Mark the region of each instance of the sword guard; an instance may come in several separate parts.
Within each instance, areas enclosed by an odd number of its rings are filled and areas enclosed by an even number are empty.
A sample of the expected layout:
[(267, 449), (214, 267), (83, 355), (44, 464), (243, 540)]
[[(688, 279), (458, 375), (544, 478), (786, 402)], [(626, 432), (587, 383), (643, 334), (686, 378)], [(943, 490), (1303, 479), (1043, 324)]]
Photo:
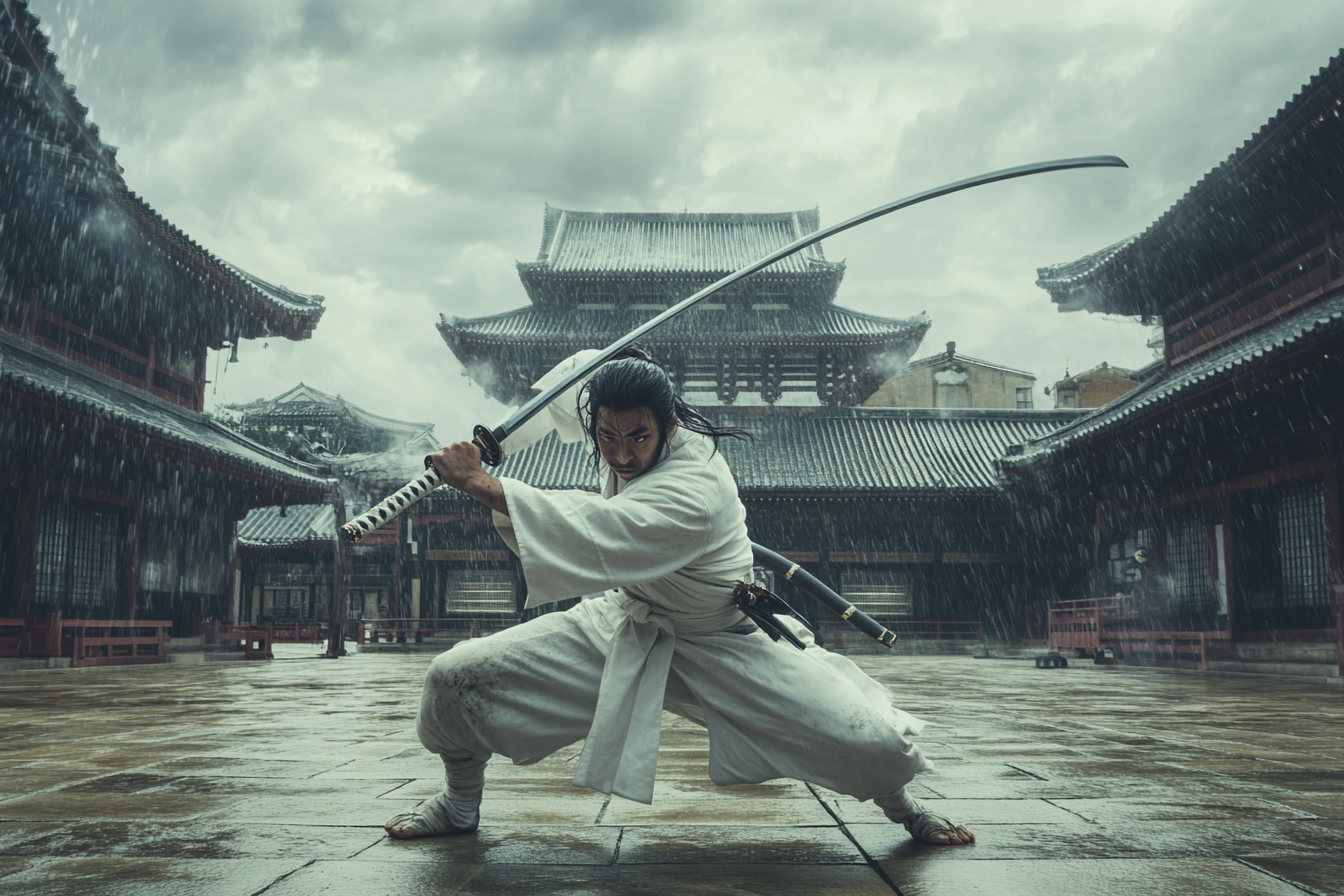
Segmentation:
[(473, 441), (480, 451), (483, 462), (491, 466), (497, 466), (502, 462), (503, 454), (501, 445), (491, 429), (483, 425), (479, 424), (474, 427), (473, 434)]
[(790, 616), (810, 629), (806, 621), (800, 616), (782, 599), (759, 584), (752, 582), (739, 581), (734, 592), (734, 597), (739, 609), (773, 640), (778, 642), (782, 636), (799, 649), (805, 649), (803, 642), (791, 631), (779, 623), (775, 616)]

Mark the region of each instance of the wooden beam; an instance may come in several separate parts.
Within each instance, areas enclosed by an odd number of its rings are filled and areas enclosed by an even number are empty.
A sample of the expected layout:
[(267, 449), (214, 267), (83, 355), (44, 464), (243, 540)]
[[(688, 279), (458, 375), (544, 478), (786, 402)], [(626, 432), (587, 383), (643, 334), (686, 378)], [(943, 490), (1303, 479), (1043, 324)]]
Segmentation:
[(1223, 498), (1242, 491), (1266, 488), (1323, 473), (1332, 467), (1333, 461), (1330, 457), (1320, 457), (1264, 471), (1199, 489), (1165, 496), (1160, 499), (1160, 505), (1165, 509), (1192, 503), (1203, 503)]

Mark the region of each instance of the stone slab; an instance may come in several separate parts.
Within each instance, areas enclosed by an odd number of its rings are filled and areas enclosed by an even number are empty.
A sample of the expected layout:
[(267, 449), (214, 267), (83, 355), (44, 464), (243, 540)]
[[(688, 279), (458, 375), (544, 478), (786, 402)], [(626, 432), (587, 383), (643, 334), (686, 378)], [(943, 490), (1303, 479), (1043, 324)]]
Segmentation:
[(1302, 896), (1301, 889), (1227, 858), (1193, 861), (1128, 859), (1061, 859), (1042, 861), (1015, 861), (1011, 860), (926, 862), (918, 860), (886, 861), (879, 863), (905, 896), (1036, 896), (1043, 894), (1142, 894), (1146, 896)]
[(38, 863), (0, 879), (8, 893), (53, 896), (180, 896), (187, 894), (249, 894), (258, 891), (305, 864), (300, 860), (93, 858), (58, 858)]
[(668, 800), (646, 805), (613, 797), (603, 817), (602, 825), (713, 825), (736, 826), (835, 826), (835, 820), (817, 800), (753, 798), (709, 801), (696, 799)]
[(429, 862), (470, 866), (490, 864), (539, 865), (609, 865), (615, 861), (618, 842), (622, 841), (621, 829), (611, 827), (555, 825), (515, 825), (487, 824), (471, 835), (403, 840), (396, 840), (385, 836), (354, 858), (359, 861), (390, 864), (413, 862)]
[(614, 866), (450, 865), (428, 862), (397, 864), (349, 861), (313, 863), (268, 888), (265, 896), (404, 896), (408, 893), (433, 893), (437, 896), (551, 896), (569, 894), (588, 896), (667, 896), (671, 894), (731, 896), (891, 896), (893, 890), (868, 866), (732, 865), (620, 865)]
[(624, 827), (620, 842), (619, 863), (626, 864), (783, 864), (789, 865), (864, 864), (866, 860), (851, 840), (837, 827), (746, 827), (690, 825)]

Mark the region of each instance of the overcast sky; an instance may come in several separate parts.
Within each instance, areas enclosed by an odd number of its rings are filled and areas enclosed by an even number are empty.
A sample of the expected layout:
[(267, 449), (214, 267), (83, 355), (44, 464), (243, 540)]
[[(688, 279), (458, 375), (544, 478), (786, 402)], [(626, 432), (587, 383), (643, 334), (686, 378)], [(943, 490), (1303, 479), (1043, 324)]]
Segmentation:
[(1149, 361), (1148, 330), (1133, 322), (1083, 313), (1059, 314), (1034, 282), (1036, 267), (1077, 258), (1143, 229), (1263, 124), (1344, 44), (1344, 4), (1322, 0), (1036, 2), (957, 0), (938, 2), (492, 0), (32, 0), (69, 79), (118, 154), (129, 186), (215, 254), (266, 279), (326, 297), (326, 315), (309, 342), (244, 342), (237, 365), (210, 363), (207, 406), (279, 394), (301, 381), (392, 417), (434, 423), (440, 440), (466, 438), (473, 422), (496, 422), (503, 410), (467, 379), (433, 327), (440, 313), (477, 316), (526, 305), (514, 262), (536, 258), (544, 203), (581, 210), (731, 212), (820, 208), (824, 225), (942, 182), (1030, 161), (1103, 153), (1121, 155), (1132, 169), (1074, 171), (986, 187), (897, 214), (825, 243), (826, 256), (849, 264), (838, 304), (897, 318), (927, 310), (934, 322), (920, 355), (955, 340), (963, 353), (1036, 373), (1038, 407), (1052, 405), (1040, 387), (1103, 361), (1134, 368)]

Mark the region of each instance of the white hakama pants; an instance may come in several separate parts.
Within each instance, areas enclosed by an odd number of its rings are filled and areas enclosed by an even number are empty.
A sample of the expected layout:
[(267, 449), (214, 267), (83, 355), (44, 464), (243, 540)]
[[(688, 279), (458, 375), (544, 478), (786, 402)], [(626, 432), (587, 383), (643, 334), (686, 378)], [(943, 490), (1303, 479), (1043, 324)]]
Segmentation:
[[(710, 778), (717, 785), (752, 784), (784, 777), (806, 781), (864, 800), (894, 795), (916, 775), (933, 767), (909, 739), (924, 723), (891, 706), (890, 693), (846, 658), (813, 646), (803, 650), (758, 632), (717, 632), (676, 637), (661, 707), (707, 727), (710, 741)], [(444, 758), (452, 790), (468, 802), (479, 790), (485, 761), (497, 753), (521, 765), (534, 763), (593, 734), (604, 672), (617, 631), (630, 624), (627, 613), (608, 599), (584, 600), (567, 612), (548, 614), (489, 637), (460, 643), (434, 660), (428, 671), (416, 725), (424, 747)], [(624, 748), (627, 752), (657, 752), (657, 724), (651, 734), (630, 729)]]

